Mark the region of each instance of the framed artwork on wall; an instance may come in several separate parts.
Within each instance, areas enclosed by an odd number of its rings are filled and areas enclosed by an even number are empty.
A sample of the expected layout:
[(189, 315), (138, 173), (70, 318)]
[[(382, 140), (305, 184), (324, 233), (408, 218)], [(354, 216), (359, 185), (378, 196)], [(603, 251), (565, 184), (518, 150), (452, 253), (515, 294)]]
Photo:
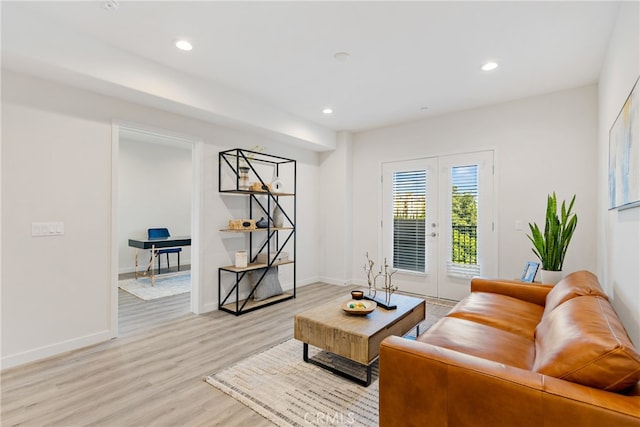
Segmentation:
[(625, 209), (640, 206), (640, 96), (637, 79), (636, 82), (609, 132), (609, 209)]

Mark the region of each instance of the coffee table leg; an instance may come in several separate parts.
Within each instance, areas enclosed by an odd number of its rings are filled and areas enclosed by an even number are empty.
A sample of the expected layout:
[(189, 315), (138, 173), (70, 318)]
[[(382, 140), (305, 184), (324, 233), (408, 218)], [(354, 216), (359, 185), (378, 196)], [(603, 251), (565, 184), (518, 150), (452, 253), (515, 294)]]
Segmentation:
[[(308, 343), (303, 343), (303, 359), (305, 362), (310, 363), (329, 371), (337, 375), (355, 382), (360, 385), (367, 387), (371, 384), (372, 376), (372, 367), (373, 363), (368, 365), (364, 365), (366, 368), (366, 380), (363, 380), (357, 377), (353, 376), (348, 373), (339, 370), (332, 366), (327, 365), (318, 361), (314, 359), (310, 359), (308, 355), (308, 351), (309, 347)], [(360, 365), (362, 365), (357, 362), (352, 362)]]
[(303, 359), (305, 362), (309, 362), (308, 353), (308, 347), (309, 347), (308, 343), (303, 343)]

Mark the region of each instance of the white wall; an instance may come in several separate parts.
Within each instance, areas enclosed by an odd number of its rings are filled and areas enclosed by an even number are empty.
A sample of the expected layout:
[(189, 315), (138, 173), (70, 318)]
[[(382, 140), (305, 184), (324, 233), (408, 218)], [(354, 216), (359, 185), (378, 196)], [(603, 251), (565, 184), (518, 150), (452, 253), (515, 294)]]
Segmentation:
[[(191, 231), (192, 161), (191, 145), (186, 143), (181, 147), (157, 143), (120, 139), (118, 179), (119, 183), (118, 200), (118, 238), (119, 258), (118, 272), (134, 272), (134, 261), (135, 249), (128, 246), (128, 239), (133, 238), (147, 239), (147, 228), (166, 227), (173, 236), (189, 236)], [(190, 264), (190, 247), (183, 247), (180, 257), (182, 265)], [(140, 253), (140, 263), (148, 262), (148, 252)], [(172, 267), (177, 265), (176, 255), (171, 254), (170, 260)], [(162, 256), (162, 266), (166, 266), (166, 257)]]
[(598, 174), (598, 205), (599, 221), (598, 226), (599, 276), (604, 286), (636, 347), (640, 347), (640, 208), (620, 211), (616, 210), (608, 211), (608, 175), (609, 131), (640, 73), (640, 4), (636, 2), (623, 2), (611, 37), (607, 56), (604, 62), (599, 84), (599, 126), (598, 151), (599, 155)]
[(495, 149), (497, 212), (496, 230), (499, 240), (499, 277), (519, 278), (526, 261), (535, 259), (525, 231), (515, 231), (515, 220), (543, 223), (547, 194), (555, 191), (560, 199), (569, 199), (573, 194), (577, 195), (575, 209), (579, 217), (579, 224), (565, 262), (564, 271), (585, 269), (596, 271), (596, 195), (593, 189), (596, 185), (597, 109), (597, 87), (589, 86), (434, 118), (356, 134), (353, 143), (353, 187), (354, 201), (353, 280), (360, 284), (367, 283), (362, 268), (365, 252), (369, 252), (373, 259), (379, 259), (380, 233), (380, 178), (381, 162), (386, 161), (419, 158), (489, 149)]
[(352, 170), (353, 159), (352, 154), (352, 134), (347, 132), (339, 132), (337, 142), (337, 147), (335, 151), (321, 154), (322, 161), (320, 174), (321, 180), (319, 197), (322, 201), (323, 213), (320, 228), (319, 245), (321, 249), (319, 263), (320, 270), (323, 274), (321, 280), (328, 283), (344, 285), (349, 284), (352, 277), (351, 265), (353, 217)]
[[(320, 215), (317, 201), (319, 158), (317, 153), (268, 140), (245, 131), (238, 131), (50, 82), (2, 70), (2, 296), (2, 364), (5, 368), (108, 339), (111, 335), (110, 300), (114, 283), (109, 283), (116, 259), (111, 259), (111, 202), (116, 195), (111, 193), (111, 167), (112, 121), (135, 123), (153, 129), (163, 129), (204, 141), (202, 188), (201, 251), (200, 292), (204, 299), (198, 311), (214, 310), (217, 306), (217, 267), (231, 263), (232, 254), (226, 246), (220, 229), (225, 227), (232, 213), (218, 193), (217, 181), (218, 151), (236, 146), (248, 148), (258, 143), (267, 147), (267, 153), (298, 159), (298, 283), (308, 283), (318, 277), (318, 232), (316, 228)], [(31, 221), (65, 221), (65, 236), (31, 238)]]
[[(111, 272), (110, 251), (110, 140), (110, 123), (91, 120), (81, 116), (71, 117), (34, 104), (28, 99), (15, 99), (20, 88), (39, 98), (59, 99), (60, 104), (68, 104), (71, 100), (57, 97), (61, 94), (47, 86), (24, 87), (28, 82), (14, 80), (4, 73), (2, 81), (3, 102), (2, 109), (2, 192), (3, 266), (2, 273), (2, 366), (19, 363), (110, 338), (109, 279)], [(31, 237), (31, 223), (42, 221), (64, 221), (64, 235), (52, 237)]]

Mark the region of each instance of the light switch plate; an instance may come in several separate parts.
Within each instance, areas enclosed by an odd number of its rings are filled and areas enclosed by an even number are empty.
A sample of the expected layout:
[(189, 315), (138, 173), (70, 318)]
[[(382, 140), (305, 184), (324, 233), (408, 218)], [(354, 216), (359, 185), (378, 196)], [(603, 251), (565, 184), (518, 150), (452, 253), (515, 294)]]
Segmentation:
[(33, 222), (31, 228), (32, 236), (36, 237), (53, 236), (59, 236), (64, 234), (64, 222)]

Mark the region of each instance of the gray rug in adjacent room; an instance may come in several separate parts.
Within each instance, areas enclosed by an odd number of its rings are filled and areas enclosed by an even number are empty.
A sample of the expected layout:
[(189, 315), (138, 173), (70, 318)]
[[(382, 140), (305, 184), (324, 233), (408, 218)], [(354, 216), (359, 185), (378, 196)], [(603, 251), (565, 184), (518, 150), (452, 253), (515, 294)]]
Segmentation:
[[(290, 339), (263, 352), (252, 356), (220, 372), (208, 376), (205, 381), (231, 396), (277, 425), (285, 427), (319, 425), (378, 426), (378, 360), (374, 363), (372, 371), (372, 384), (368, 387), (364, 387), (302, 360), (302, 342)], [(320, 350), (310, 346), (308, 355), (356, 376), (364, 374), (364, 368), (344, 358)], [(453, 304), (427, 301), (427, 317), (420, 327), (420, 333), (424, 332), (441, 317), (448, 313)], [(415, 338), (415, 328), (405, 337)]]
[(138, 277), (138, 279), (129, 279), (119, 281), (118, 286), (125, 291), (143, 300), (151, 300), (180, 294), (190, 292), (191, 286), (191, 276), (189, 271), (184, 272), (159, 275), (155, 275), (155, 283), (152, 287), (150, 277)]

